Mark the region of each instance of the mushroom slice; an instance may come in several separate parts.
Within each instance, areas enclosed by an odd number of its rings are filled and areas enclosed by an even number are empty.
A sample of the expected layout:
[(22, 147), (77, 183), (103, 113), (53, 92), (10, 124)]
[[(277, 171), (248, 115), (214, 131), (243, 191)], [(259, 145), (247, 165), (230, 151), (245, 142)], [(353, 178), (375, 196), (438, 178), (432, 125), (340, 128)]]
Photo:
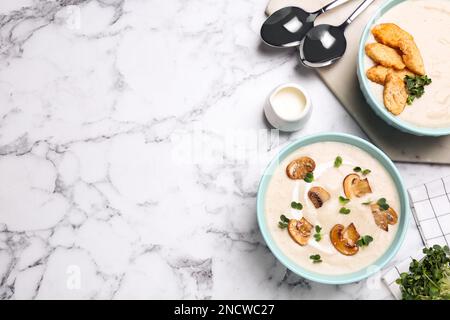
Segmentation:
[(345, 178), (343, 182), (344, 194), (345, 192), (346, 197), (350, 199), (356, 196), (357, 197), (361, 197), (365, 195), (365, 194), (372, 193), (372, 191), (369, 183), (367, 178), (363, 179), (362, 180), (358, 174), (350, 174), (345, 177)]
[(343, 237), (348, 240), (349, 245), (356, 245), (356, 243), (359, 239), (360, 238), (360, 234), (358, 233), (354, 224), (352, 223), (344, 230), (343, 235)]
[(388, 225), (395, 225), (398, 221), (398, 215), (394, 209), (390, 207), (389, 208), (388, 210), (382, 210), (378, 204), (373, 204), (369, 207), (371, 207), (372, 212), (376, 225), (385, 231), (389, 231)]
[(308, 157), (301, 157), (290, 162), (286, 169), (286, 173), (287, 175), (290, 179), (299, 180), (303, 180), (306, 176), (308, 173), (313, 172), (315, 168), (315, 164), (314, 160)]
[(308, 196), (315, 208), (319, 208), (323, 206), (324, 202), (325, 202), (330, 199), (330, 195), (324, 188), (320, 187), (313, 187), (308, 191)]
[(341, 254), (349, 256), (355, 255), (359, 250), (359, 248), (356, 243), (360, 237), (359, 233), (357, 232), (356, 228), (352, 222), (347, 228), (340, 224), (335, 225), (330, 232), (330, 238), (333, 245)]
[(393, 225), (395, 225), (398, 221), (398, 215), (396, 211), (392, 208), (391, 207), (386, 211), (386, 215), (388, 224)]
[(387, 211), (382, 211), (378, 204), (373, 204), (370, 206), (371, 208), (374, 219), (375, 222), (378, 227), (385, 231), (388, 231), (388, 218), (386, 212)]
[(289, 221), (288, 228), (288, 232), (292, 239), (296, 242), (302, 246), (306, 245), (311, 235), (311, 232), (313, 228), (313, 225), (307, 220), (303, 217), (299, 220), (292, 219)]

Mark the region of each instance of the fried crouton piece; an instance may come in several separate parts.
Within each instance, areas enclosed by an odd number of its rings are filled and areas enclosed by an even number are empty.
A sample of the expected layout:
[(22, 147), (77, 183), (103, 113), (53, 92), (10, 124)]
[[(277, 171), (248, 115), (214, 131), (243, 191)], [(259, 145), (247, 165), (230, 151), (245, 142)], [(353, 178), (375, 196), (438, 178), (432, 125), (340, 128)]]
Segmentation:
[(366, 71), (366, 74), (367, 78), (373, 82), (383, 85), (385, 84), (386, 77), (389, 72), (393, 72), (398, 75), (401, 79), (404, 79), (406, 75), (413, 77), (414, 73), (407, 69), (399, 70), (395, 70), (379, 65), (377, 65), (370, 68)]
[(403, 39), (407, 39), (413, 41), (413, 37), (407, 32), (394, 23), (383, 23), (377, 25), (372, 29), (372, 33), (376, 40), (378, 42), (388, 46), (392, 48), (399, 48), (399, 42)]
[(375, 26), (372, 30), (372, 33), (377, 41), (394, 49), (399, 49), (402, 53), (402, 59), (404, 64), (413, 72), (419, 75), (425, 75), (425, 69), (422, 56), (411, 34), (392, 23), (384, 23)]
[(398, 115), (402, 113), (406, 105), (408, 96), (406, 86), (402, 78), (394, 72), (388, 72), (386, 77), (384, 90), (383, 95), (385, 107), (394, 115)]
[(397, 70), (401, 70), (405, 68), (405, 65), (400, 54), (396, 50), (389, 47), (385, 45), (378, 43), (370, 43), (365, 46), (365, 51), (368, 57), (369, 57), (375, 62), (389, 68), (393, 68)]
[(386, 77), (388, 73), (392, 69), (379, 65), (377, 65), (370, 68), (366, 71), (366, 74), (367, 78), (373, 82), (377, 83), (381, 85), (384, 85)]
[(413, 40), (405, 39), (400, 39), (398, 45), (399, 43), (399, 48), (403, 54), (402, 58), (404, 63), (410, 70), (419, 75), (425, 75), (425, 69), (423, 59), (419, 50), (416, 44)]

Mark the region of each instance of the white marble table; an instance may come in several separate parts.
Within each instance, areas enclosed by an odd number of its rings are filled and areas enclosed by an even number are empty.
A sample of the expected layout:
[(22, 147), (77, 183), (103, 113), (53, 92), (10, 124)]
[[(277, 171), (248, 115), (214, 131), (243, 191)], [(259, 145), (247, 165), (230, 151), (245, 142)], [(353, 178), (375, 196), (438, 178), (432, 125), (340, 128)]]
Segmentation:
[[(311, 121), (303, 131), (292, 135), (280, 135), (271, 148), (271, 152), (302, 135), (324, 131), (339, 131), (365, 136), (313, 72), (298, 67), (294, 52), (269, 50), (260, 44), (258, 37), (265, 1), (211, 1), (115, 0), (89, 1), (1, 0), (0, 8), (0, 299), (93, 298), (181, 298), (348, 299), (391, 298), (377, 277), (353, 285), (329, 286), (308, 282), (289, 272), (275, 260), (260, 236), (255, 217), (255, 196), (262, 166), (267, 162), (265, 146), (255, 151), (255, 138), (267, 128), (261, 111), (268, 91), (282, 82), (295, 81), (306, 87), (312, 95), (315, 109)], [(409, 186), (448, 174), (449, 167), (441, 166), (399, 164), (402, 175)], [(421, 246), (413, 224), (397, 260)]]

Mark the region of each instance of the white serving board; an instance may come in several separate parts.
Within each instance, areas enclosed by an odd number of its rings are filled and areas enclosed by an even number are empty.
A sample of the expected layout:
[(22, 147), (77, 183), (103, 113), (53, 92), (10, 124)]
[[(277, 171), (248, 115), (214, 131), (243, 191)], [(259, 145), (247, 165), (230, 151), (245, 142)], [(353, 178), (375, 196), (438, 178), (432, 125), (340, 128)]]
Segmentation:
[[(437, 138), (433, 137), (419, 137), (403, 133), (389, 126), (375, 114), (365, 100), (360, 90), (356, 74), (358, 44), (364, 28), (370, 18), (385, 0), (375, 0), (366, 11), (361, 14), (347, 29), (346, 34), (348, 45), (346, 55), (336, 64), (326, 68), (318, 69), (318, 74), (368, 136), (372, 142), (386, 152), (392, 160), (402, 162), (433, 163), (450, 164), (450, 136)], [(316, 11), (332, 0), (270, 0), (265, 13), (269, 15), (280, 8), (287, 6), (298, 6), (310, 12)], [(352, 0), (342, 6), (328, 12), (319, 17), (316, 24), (324, 23), (339, 24), (343, 22), (362, 1)]]

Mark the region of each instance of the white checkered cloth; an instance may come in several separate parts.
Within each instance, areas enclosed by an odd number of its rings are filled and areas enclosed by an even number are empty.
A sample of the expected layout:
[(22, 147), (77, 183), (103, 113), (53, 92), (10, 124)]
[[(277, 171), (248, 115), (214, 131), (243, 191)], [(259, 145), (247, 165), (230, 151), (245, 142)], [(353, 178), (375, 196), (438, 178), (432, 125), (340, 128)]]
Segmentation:
[[(450, 176), (408, 189), (410, 200), (411, 210), (424, 244), (427, 248), (437, 243), (442, 246), (449, 245), (450, 241)], [(399, 287), (395, 282), (402, 272), (407, 272), (412, 259), (420, 260), (424, 255), (421, 250), (416, 254), (411, 256), (387, 271), (383, 276), (383, 280), (391, 292), (397, 299), (401, 299), (401, 292)]]

